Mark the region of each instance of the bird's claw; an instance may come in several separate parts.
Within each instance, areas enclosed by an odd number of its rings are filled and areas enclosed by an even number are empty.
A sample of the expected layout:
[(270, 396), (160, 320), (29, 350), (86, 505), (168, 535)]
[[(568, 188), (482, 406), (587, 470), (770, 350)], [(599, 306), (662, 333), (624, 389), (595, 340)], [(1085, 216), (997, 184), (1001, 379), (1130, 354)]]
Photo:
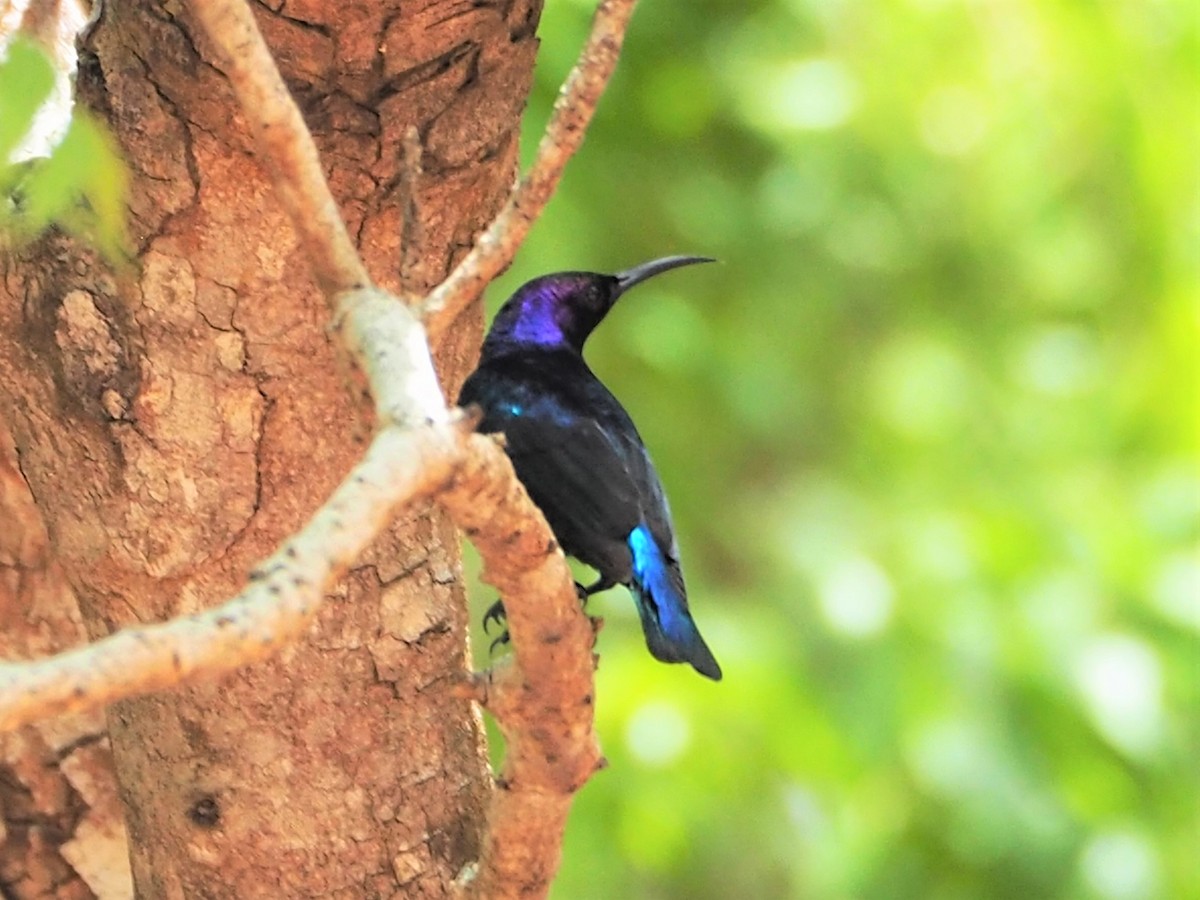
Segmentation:
[[(482, 623), (485, 634), (490, 633), (489, 626), (493, 622), (501, 626), (506, 617), (506, 613), (502, 601), (498, 600), (485, 611)], [(508, 645), (511, 639), (509, 631), (504, 628), (497, 638), (493, 640), (489, 646), (489, 656), (493, 654), (498, 646)]]
[(506, 613), (502, 601), (498, 600), (491, 605), (485, 613), (482, 621), (482, 625), (485, 633), (489, 633), (489, 625), (492, 621), (499, 625), (506, 619)]
[(506, 629), (497, 638), (493, 640), (489, 646), (489, 656), (493, 654), (498, 646), (501, 646), (509, 644), (511, 639), (510, 634)]
[(588, 600), (592, 595), (605, 591), (614, 586), (614, 582), (606, 580), (603, 576), (591, 585), (585, 586), (576, 581), (575, 586), (576, 591), (581, 603), (586, 609), (586, 604)]
[[(506, 619), (506, 612), (502, 601), (498, 600), (486, 610), (482, 620), (482, 626), (485, 634), (490, 634), (490, 626), (493, 622), (500, 626)], [(587, 602), (591, 595), (613, 586), (601, 579), (591, 586), (585, 586), (578, 582), (574, 582), (575, 591), (581, 605), (586, 609)], [(492, 641), (489, 647), (489, 655), (495, 652), (497, 647), (509, 644), (511, 640), (510, 632), (503, 630), (496, 639)], [(603, 622), (599, 619), (592, 619), (593, 623)]]

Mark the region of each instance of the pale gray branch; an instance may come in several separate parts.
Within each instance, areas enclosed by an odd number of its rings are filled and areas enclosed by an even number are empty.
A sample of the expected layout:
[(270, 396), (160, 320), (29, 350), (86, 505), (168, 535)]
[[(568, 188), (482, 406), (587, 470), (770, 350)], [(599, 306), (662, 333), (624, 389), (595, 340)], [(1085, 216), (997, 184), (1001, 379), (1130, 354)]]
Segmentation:
[(424, 305), (431, 339), (436, 342), (469, 304), (479, 298), (487, 284), (509, 265), (530, 229), (554, 193), (567, 163), (582, 143), (592, 117), (618, 61), (625, 34), (637, 0), (602, 0), (597, 9), (590, 34), (577, 62), (563, 84), (533, 163), (491, 225), (478, 237), (473, 248), (446, 279), (430, 293)]
[(260, 33), (246, 0), (199, 0), (190, 4), (192, 11), (208, 33), (257, 144), (264, 167), (310, 261), (319, 287), (330, 298), (338, 292), (369, 284), (369, 276), (351, 240), (324, 177), (317, 149)]
[(250, 573), (250, 582), (243, 592), (218, 607), (161, 624), (124, 629), (105, 639), (46, 659), (20, 663), (0, 662), (0, 732), (57, 714), (93, 708), (133, 695), (171, 687), (191, 678), (224, 673), (270, 656), (302, 634), (316, 614), (325, 590), (360, 554), (401, 505), (436, 493), (448, 484), (460, 455), (461, 428), (445, 424), (416, 429), (384, 428), (375, 437), (362, 462), (356, 465), (311, 521)]

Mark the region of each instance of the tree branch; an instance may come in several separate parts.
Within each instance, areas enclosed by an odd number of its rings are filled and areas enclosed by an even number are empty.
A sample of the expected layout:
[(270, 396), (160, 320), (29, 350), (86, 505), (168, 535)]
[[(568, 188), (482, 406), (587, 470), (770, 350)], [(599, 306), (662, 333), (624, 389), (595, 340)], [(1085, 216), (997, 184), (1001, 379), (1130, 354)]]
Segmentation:
[(331, 299), (336, 292), (369, 284), (369, 276), (346, 230), (335, 201), (328, 188), (314, 142), (262, 38), (250, 8), (244, 0), (199, 0), (188, 5), (209, 35), (257, 143), (260, 157), (269, 164), (264, 167), (308, 257), (316, 280), (323, 293)]
[(516, 479), (510, 461), (491, 438), (471, 436), (466, 463), (458, 471), (440, 501), (480, 551), (484, 565), (483, 580), (498, 588), (506, 607), (506, 623), (515, 649), (514, 664), (497, 666), (474, 681), (475, 697), (494, 714), (507, 742), (503, 771), (492, 795), (482, 856), (478, 868), (459, 877), (470, 898), (532, 898), (545, 896), (560, 861), (562, 840), (573, 795), (603, 763), (594, 730), (594, 661), (590, 652), (595, 632), (580, 607), (569, 568), (543, 516)]
[(509, 265), (531, 228), (554, 193), (567, 163), (582, 143), (592, 117), (618, 61), (625, 34), (637, 0), (603, 0), (597, 8), (590, 34), (577, 63), (565, 80), (532, 165), (492, 223), (477, 239), (473, 248), (448, 277), (430, 293), (424, 305), (431, 340), (436, 343), (467, 306), (479, 298), (487, 284)]
[(218, 607), (161, 624), (123, 629), (107, 638), (45, 659), (22, 663), (0, 662), (0, 732), (49, 716), (94, 708), (132, 695), (171, 687), (198, 676), (221, 674), (268, 657), (301, 635), (315, 616), (327, 586), (357, 558), (401, 505), (432, 495), (452, 477), (461, 436), (452, 425), (411, 430), (389, 427), (379, 432), (361, 463), (354, 468), (310, 522), (249, 574), (250, 583), (243, 592)]

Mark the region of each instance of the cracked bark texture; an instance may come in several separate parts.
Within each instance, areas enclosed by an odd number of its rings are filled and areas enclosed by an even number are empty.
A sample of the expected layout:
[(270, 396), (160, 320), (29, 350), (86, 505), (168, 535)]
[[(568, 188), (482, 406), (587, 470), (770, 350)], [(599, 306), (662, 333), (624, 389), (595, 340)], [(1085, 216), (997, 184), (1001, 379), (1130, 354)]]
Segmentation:
[[(367, 406), (352, 397), (324, 330), (329, 317), (290, 230), (250, 152), (249, 139), (211, 53), (177, 4), (109, 3), (80, 60), (80, 97), (108, 117), (132, 169), (131, 222), (139, 268), (113, 274), (88, 252), (58, 235), (0, 258), (0, 415), (12, 431), (20, 472), (35, 499), (91, 637), (202, 608), (233, 593), (251, 567), (316, 508), (361, 450)], [(134, 881), (142, 897), (448, 896), (452, 877), (477, 855), (490, 783), (478, 717), (449, 687), (465, 661), (466, 621), (454, 529), (443, 518), (420, 513), (395, 524), (336, 589), (309, 636), (279, 657), (221, 680), (117, 704), (107, 713), (112, 747), (127, 816)], [(255, 7), (261, 27), (316, 138), (332, 188), (374, 280), (398, 290), (404, 175), (400, 163), (404, 131), (416, 125), (425, 154), (414, 205), (421, 247), (406, 285), (419, 290), (437, 283), (502, 203), (515, 173), (517, 122), (530, 85), (540, 2), (332, 4), (305, 0)], [(473, 362), (483, 324), (477, 307), (465, 314), (438, 349), (439, 372), (451, 397)]]
[[(54, 718), (14, 733), (0, 734), (0, 896), (26, 900), (33, 898), (123, 898), (131, 894), (125, 830), (102, 713), (92, 713)], [(50, 551), (48, 538), (27, 486), (16, 467), (16, 448), (0, 421), (0, 623), (0, 656), (15, 659), (52, 654), (84, 639), (84, 631), (72, 593)]]

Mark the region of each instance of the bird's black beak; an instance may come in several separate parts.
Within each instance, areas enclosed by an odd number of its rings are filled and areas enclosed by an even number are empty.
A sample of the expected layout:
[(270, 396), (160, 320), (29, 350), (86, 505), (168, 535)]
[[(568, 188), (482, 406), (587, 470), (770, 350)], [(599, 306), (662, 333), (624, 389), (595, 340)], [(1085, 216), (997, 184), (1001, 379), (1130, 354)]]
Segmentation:
[(634, 286), (657, 275), (675, 268), (700, 263), (716, 262), (714, 258), (699, 256), (676, 255), (649, 261), (616, 274), (618, 293), (622, 294)]

